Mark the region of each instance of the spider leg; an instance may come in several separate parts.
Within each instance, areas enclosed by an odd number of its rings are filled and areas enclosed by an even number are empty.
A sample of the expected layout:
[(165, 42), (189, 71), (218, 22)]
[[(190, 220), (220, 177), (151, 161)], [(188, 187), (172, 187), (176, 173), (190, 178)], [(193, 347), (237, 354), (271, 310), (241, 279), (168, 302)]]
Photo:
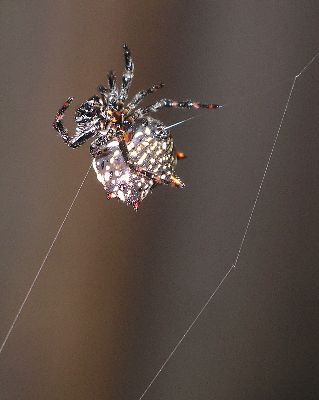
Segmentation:
[(126, 107), (129, 112), (135, 108), (147, 95), (151, 94), (165, 85), (162, 82), (159, 84), (154, 85), (146, 90), (143, 90), (137, 93), (133, 98), (128, 104)]
[(58, 111), (55, 118), (53, 124), (54, 130), (55, 128), (59, 135), (63, 140), (69, 147), (74, 148), (78, 147), (84, 143), (91, 137), (96, 134), (96, 129), (89, 130), (78, 133), (73, 136), (72, 137), (68, 135), (68, 130), (64, 127), (63, 122), (64, 113), (68, 108), (73, 100), (70, 96), (63, 105)]
[(119, 101), (123, 102), (127, 99), (128, 93), (129, 88), (131, 84), (133, 78), (134, 64), (132, 60), (131, 53), (129, 49), (125, 43), (123, 47), (124, 49), (125, 67), (125, 71), (123, 75), (122, 80), (121, 88), (119, 96)]
[(145, 170), (134, 165), (131, 165), (131, 168), (149, 178), (153, 180), (154, 180), (155, 184), (163, 184), (179, 188), (184, 188), (185, 184), (182, 182), (180, 178), (174, 175), (161, 175), (155, 174), (152, 172)]
[(98, 88), (99, 91), (101, 95), (101, 100), (102, 98), (103, 104), (107, 107), (108, 105), (109, 91), (104, 85), (100, 85)]
[(190, 100), (182, 101), (177, 101), (169, 99), (162, 99), (152, 105), (136, 110), (133, 114), (134, 118), (139, 118), (151, 112), (155, 112), (163, 108), (177, 108), (196, 109), (203, 108), (210, 109), (221, 108), (222, 106), (215, 104), (210, 104), (212, 103), (205, 104), (197, 102), (194, 102)]
[(108, 90), (104, 85), (100, 85), (99, 88), (98, 88), (102, 96), (103, 101), (106, 107), (111, 109), (113, 111), (117, 110), (118, 92), (116, 86), (116, 76), (112, 70), (108, 74)]
[(109, 88), (111, 91), (116, 90), (116, 76), (113, 71), (110, 71), (108, 74), (108, 82)]
[(124, 160), (129, 164), (129, 154), (126, 143), (123, 130), (122, 132), (120, 129), (116, 134), (117, 137), (119, 142), (119, 147), (123, 156)]

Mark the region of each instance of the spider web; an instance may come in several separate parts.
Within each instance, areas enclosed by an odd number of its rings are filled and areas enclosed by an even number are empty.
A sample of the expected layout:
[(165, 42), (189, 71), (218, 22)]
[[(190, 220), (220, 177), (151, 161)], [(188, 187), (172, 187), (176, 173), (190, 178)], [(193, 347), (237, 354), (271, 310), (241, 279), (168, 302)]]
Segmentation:
[(232, 270), (236, 268), (243, 248), (246, 242), (247, 234), (252, 223), (256, 207), (261, 195), (264, 183), (271, 163), (272, 157), (276, 147), (283, 123), (287, 114), (288, 107), (293, 94), (297, 79), (302, 76), (319, 55), (318, 51), (306, 65), (302, 68), (298, 74), (294, 76), (290, 89), (288, 97), (286, 102), (284, 108), (278, 128), (275, 134), (273, 142), (266, 164), (257, 192), (255, 199), (252, 206), (236, 256), (234, 261), (225, 274), (194, 318), (184, 333), (149, 383), (144, 391), (138, 399), (141, 400), (147, 393), (151, 387), (180, 346), (186, 337), (195, 325), (202, 314), (212, 301), (216, 294), (223, 285), (230, 274), (231, 274)]
[[(197, 313), (187, 328), (155, 374), (138, 399), (139, 400), (143, 399), (154, 383), (165, 368), (187, 336), (194, 327), (205, 310), (212, 302), (215, 296), (232, 272), (237, 266), (243, 249), (246, 244), (247, 247), (247, 234), (253, 222), (255, 210), (262, 193), (264, 183), (271, 164), (272, 159), (284, 121), (287, 115), (287, 111), (294, 92), (295, 87), (298, 79), (303, 75), (319, 56), (318, 51), (303, 67), (294, 77), (290, 88), (277, 131), (275, 133), (271, 149), (258, 187), (256, 195), (251, 208), (247, 222), (244, 228), (242, 237), (234, 260), (218, 284), (214, 289), (206, 301)], [(47, 251), (23, 300), (20, 305), (8, 330), (0, 346), (0, 356), (3, 351), (10, 336), (11, 335), (24, 307), (28, 300), (37, 281), (58, 238), (82, 189), (93, 164), (90, 165), (84, 176), (56, 233)], [(190, 119), (190, 118), (173, 125), (172, 127)], [(274, 89), (270, 88), (267, 91)]]

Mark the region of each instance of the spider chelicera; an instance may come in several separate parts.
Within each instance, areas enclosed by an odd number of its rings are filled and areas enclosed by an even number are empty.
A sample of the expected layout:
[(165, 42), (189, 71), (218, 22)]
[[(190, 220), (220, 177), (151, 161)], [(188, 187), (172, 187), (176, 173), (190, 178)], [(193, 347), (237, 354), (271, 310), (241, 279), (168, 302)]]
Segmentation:
[(69, 136), (67, 130), (63, 124), (63, 116), (73, 100), (72, 96), (68, 98), (56, 115), (53, 126), (66, 144), (72, 148), (76, 148), (83, 144), (89, 139), (95, 137), (90, 146), (90, 151), (93, 158), (93, 166), (96, 172), (98, 180), (102, 183), (109, 199), (118, 198), (127, 204), (133, 206), (136, 211), (141, 202), (154, 187), (161, 184), (182, 188), (184, 184), (175, 174), (175, 168), (178, 158), (185, 158), (184, 154), (175, 150), (171, 134), (164, 124), (148, 115), (163, 108), (178, 108), (197, 109), (201, 108), (212, 109), (222, 107), (216, 104), (204, 104), (190, 100), (184, 101), (176, 101), (168, 99), (162, 99), (147, 107), (137, 108), (141, 101), (148, 95), (163, 87), (163, 83), (158, 84), (139, 92), (126, 104), (128, 93), (133, 77), (134, 66), (129, 48), (124, 44), (125, 69), (119, 90), (116, 85), (116, 75), (111, 71), (108, 75), (108, 89), (104, 86), (99, 86), (100, 95), (91, 97), (78, 108), (75, 113), (76, 129), (74, 136)]

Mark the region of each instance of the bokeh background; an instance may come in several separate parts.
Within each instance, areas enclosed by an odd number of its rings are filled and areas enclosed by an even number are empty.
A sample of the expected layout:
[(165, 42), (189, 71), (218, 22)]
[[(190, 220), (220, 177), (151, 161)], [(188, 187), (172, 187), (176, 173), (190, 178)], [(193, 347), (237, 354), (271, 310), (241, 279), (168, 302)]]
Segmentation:
[[(188, 186), (182, 191), (161, 187), (144, 201), (138, 214), (116, 201), (107, 202), (102, 188), (91, 171), (59, 238), (0, 358), (0, 399), (21, 399), (113, 399), (138, 399), (170, 352), (234, 260), (280, 120), (293, 78), (319, 49), (319, 3), (315, 1), (19, 1), (2, 1), (0, 22), (1, 60), (1, 200), (0, 335), (4, 337), (90, 163), (88, 146), (72, 151), (60, 141), (51, 126), (56, 111), (68, 96), (75, 96), (75, 107), (95, 93), (98, 84), (105, 82), (107, 71), (112, 68), (120, 74), (123, 68), (122, 45), (126, 41), (132, 49), (136, 67), (132, 93), (163, 80), (167, 85), (158, 96), (209, 101), (227, 105), (220, 111), (164, 111), (158, 116), (168, 124), (195, 114), (200, 116), (173, 131), (178, 148), (190, 157), (178, 164), (178, 173)], [(232, 273), (144, 398), (149, 399), (318, 399), (318, 304), (319, 274), (318, 270), (319, 64), (318, 59), (298, 80), (247, 239), (236, 269)], [(73, 127), (72, 106), (66, 120), (69, 127)]]

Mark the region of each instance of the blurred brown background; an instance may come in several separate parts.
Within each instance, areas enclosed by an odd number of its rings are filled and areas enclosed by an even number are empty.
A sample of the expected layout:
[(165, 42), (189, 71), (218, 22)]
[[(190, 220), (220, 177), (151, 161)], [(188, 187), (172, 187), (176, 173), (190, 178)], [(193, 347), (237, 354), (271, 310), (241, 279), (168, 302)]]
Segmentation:
[[(97, 399), (138, 399), (180, 337), (234, 260), (283, 110), (293, 78), (319, 49), (319, 3), (314, 1), (54, 1), (1, 1), (1, 202), (0, 333), (3, 338), (91, 161), (87, 145), (73, 152), (59, 140), (51, 126), (56, 111), (68, 96), (75, 96), (75, 107), (95, 93), (97, 85), (105, 81), (107, 71), (113, 67), (120, 75), (123, 69), (122, 44), (126, 41), (132, 50), (136, 67), (132, 93), (162, 80), (167, 84), (159, 95), (179, 99), (189, 98), (226, 104), (223, 110), (215, 112), (196, 112), (202, 116), (174, 130), (177, 146), (190, 157), (178, 165), (178, 173), (188, 185), (184, 191), (161, 187), (145, 200), (138, 214), (116, 201), (107, 202), (102, 187), (91, 172), (21, 316), (0, 358), (0, 399)], [(319, 63), (318, 59), (298, 81), (247, 240), (236, 270), (232, 274), (147, 394), (144, 399), (318, 399), (318, 389), (318, 241)], [(168, 124), (197, 113), (167, 110), (159, 116)], [(69, 127), (73, 126), (73, 106), (66, 119)]]

